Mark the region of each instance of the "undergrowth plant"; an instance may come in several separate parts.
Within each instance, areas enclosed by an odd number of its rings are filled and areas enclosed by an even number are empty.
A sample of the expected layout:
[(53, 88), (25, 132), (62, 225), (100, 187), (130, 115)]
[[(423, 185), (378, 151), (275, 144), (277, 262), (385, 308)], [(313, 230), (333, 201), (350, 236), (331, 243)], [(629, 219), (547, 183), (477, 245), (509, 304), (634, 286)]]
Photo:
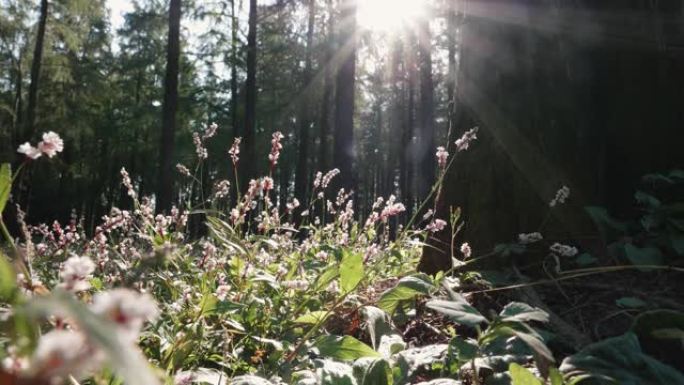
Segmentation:
[[(638, 351), (637, 331), (614, 343), (605, 341), (563, 361), (560, 367), (548, 346), (547, 312), (523, 303), (511, 302), (500, 311), (484, 315), (458, 291), (472, 250), (463, 242), (452, 271), (429, 276), (414, 270), (429, 235), (441, 231), (451, 231), (452, 250), (458, 234), (459, 211), (452, 212), (450, 226), (430, 210), (424, 216), (411, 218), (406, 226), (398, 226), (395, 218), (406, 210), (395, 197), (379, 198), (361, 222), (354, 210), (352, 191), (327, 191), (338, 170), (315, 175), (310, 202), (279, 201), (273, 174), (282, 149), (280, 133), (274, 133), (268, 158), (269, 175), (250, 181), (243, 191), (238, 188), (240, 139), (228, 150), (235, 180), (208, 181), (212, 192), (204, 192), (201, 168), (208, 154), (204, 144), (216, 134), (215, 124), (194, 135), (198, 162), (193, 171), (180, 163), (176, 168), (187, 179), (179, 194), (183, 203), (166, 214), (155, 214), (154, 197), (139, 197), (133, 178), (122, 168), (122, 183), (132, 203), (132, 210), (112, 209), (89, 236), (76, 215), (68, 224), (28, 225), (19, 214), (21, 236), (15, 240), (0, 221), (8, 245), (0, 259), (0, 383), (5, 384), (240, 384), (518, 384), (574, 384), (587, 379), (604, 383), (624, 378), (609, 370), (617, 365), (605, 351), (624, 345), (631, 346), (633, 369), (646, 368), (661, 379), (649, 383), (675, 384), (683, 378), (678, 372)], [(440, 341), (408, 341), (401, 329), (411, 322), (425, 323), (426, 316), (441, 320), (442, 328), (434, 330)], [(36, 148), (27, 143), (18, 149), (27, 156), (26, 167), (43, 155), (51, 157), (64, 148), (60, 138), (49, 132)], [(0, 170), (0, 212), (9, 202), (11, 187), (18, 173), (5, 164)], [(191, 238), (187, 226), (190, 216), (203, 216), (207, 235)], [(431, 193), (435, 194), (450, 163), (444, 147), (436, 152), (442, 174)], [(476, 137), (476, 128), (457, 141), (456, 148), (464, 152)], [(671, 338), (676, 327), (642, 327), (638, 330), (655, 330)], [(557, 254), (577, 254), (570, 246), (552, 245)], [(562, 188), (551, 206), (564, 202), (570, 192)], [(523, 245), (535, 242), (541, 235), (527, 234), (520, 240)]]

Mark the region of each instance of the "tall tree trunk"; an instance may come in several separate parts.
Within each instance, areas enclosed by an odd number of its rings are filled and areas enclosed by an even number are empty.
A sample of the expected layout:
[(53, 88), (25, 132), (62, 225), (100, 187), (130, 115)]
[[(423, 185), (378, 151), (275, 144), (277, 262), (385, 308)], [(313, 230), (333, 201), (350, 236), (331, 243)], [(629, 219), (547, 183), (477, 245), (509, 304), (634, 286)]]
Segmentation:
[(21, 128), (23, 121), (23, 107), (22, 103), (23, 83), (23, 76), (21, 67), (22, 61), (21, 52), (16, 64), (15, 75), (15, 93), (13, 111), (14, 109), (14, 114), (12, 138), (12, 148), (16, 148), (20, 143), (19, 143), (21, 135)]
[(354, 160), (354, 106), (356, 59), (356, 0), (344, 0), (340, 3), (341, 9), (341, 37), (348, 39), (340, 45), (341, 55), (341, 66), (338, 70), (336, 77), (335, 114), (334, 142), (333, 146), (334, 166), (341, 171), (337, 185), (348, 190), (354, 188), (353, 164)]
[(257, 0), (250, 0), (247, 43), (247, 60), (246, 62), (247, 68), (246, 89), (244, 147), (245, 153), (243, 165), (243, 186), (246, 186), (246, 182), (255, 177), (257, 170), (256, 165), (257, 161), (255, 157), (256, 121), (256, 111), (257, 89), (256, 81), (257, 61)]
[(231, 0), (231, 80), (230, 84), (231, 90), (231, 120), (233, 133), (234, 137), (238, 137), (241, 134), (238, 126), (238, 87), (237, 76), (238, 54), (238, 19), (235, 7), (235, 0)]
[[(395, 181), (397, 168), (396, 165), (398, 160), (400, 165), (399, 168), (401, 173), (403, 163), (405, 160), (402, 151), (404, 150), (402, 137), (403, 133), (403, 113), (405, 108), (404, 91), (403, 85), (405, 74), (403, 42), (398, 37), (392, 44), (390, 64), (390, 78), (391, 98), (389, 123), (386, 140), (388, 146), (387, 159), (388, 173), (386, 182), (388, 189), (384, 194), (395, 194)], [(397, 133), (402, 133), (402, 135), (397, 135)]]
[(419, 56), (420, 86), (419, 121), (418, 156), (420, 173), (419, 174), (418, 187), (419, 199), (425, 199), (435, 179), (435, 168), (436, 166), (434, 152), (435, 131), (434, 118), (434, 91), (432, 71), (432, 55), (431, 38), (428, 17), (421, 17), (418, 24), (418, 52)]
[(31, 79), (29, 87), (28, 103), (26, 119), (25, 123), (26, 125), (22, 140), (30, 140), (34, 133), (34, 128), (36, 116), (36, 112), (41, 68), (45, 33), (48, 14), (48, 0), (41, 0), (37, 34), (34, 49), (31, 70)]
[(312, 61), (313, 39), (316, 9), (315, 6), (316, 0), (309, 0), (307, 39), (307, 43), (304, 74), (303, 79), (302, 98), (300, 103), (299, 124), (299, 143), (295, 185), (295, 196), (302, 202), (307, 202), (307, 192), (309, 184), (308, 179), (308, 164), (310, 133), (311, 128), (310, 107), (312, 99), (309, 94), (311, 89), (310, 84), (312, 80)]
[(159, 211), (169, 211), (172, 205), (173, 187), (173, 172), (174, 138), (176, 127), (176, 115), (178, 107), (178, 86), (180, 51), (181, 0), (171, 0), (169, 7), (168, 36), (166, 72), (164, 86), (164, 97), (162, 115), (162, 124), (160, 170), (157, 209)]
[(406, 87), (408, 88), (407, 97), (407, 105), (402, 135), (402, 146), (404, 153), (402, 157), (403, 161), (402, 166), (401, 178), (402, 200), (409, 207), (409, 211), (414, 206), (415, 194), (415, 182), (414, 180), (416, 161), (415, 120), (415, 105), (417, 82), (416, 43), (415, 35), (409, 32), (409, 37), (407, 40), (407, 82)]
[(332, 4), (332, 0), (326, 0), (328, 16), (327, 31), (327, 40), (324, 64), (325, 62), (324, 86), (321, 107), (320, 137), (318, 163), (318, 171), (326, 172), (329, 167), (329, 155), (330, 151), (329, 140), (331, 117), (332, 97), (334, 85), (334, 73), (332, 60), (334, 56), (335, 35), (334, 30), (334, 9)]

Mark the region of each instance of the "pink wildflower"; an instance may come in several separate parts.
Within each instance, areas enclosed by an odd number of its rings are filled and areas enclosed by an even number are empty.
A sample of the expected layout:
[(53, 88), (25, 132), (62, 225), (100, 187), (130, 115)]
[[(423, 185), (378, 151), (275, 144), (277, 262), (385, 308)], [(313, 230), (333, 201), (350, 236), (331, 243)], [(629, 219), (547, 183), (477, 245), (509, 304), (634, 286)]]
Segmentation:
[(42, 135), (42, 141), (38, 144), (38, 148), (47, 156), (51, 158), (58, 153), (63, 151), (64, 147), (64, 142), (57, 133), (50, 131)]
[(25, 155), (29, 158), (34, 160), (38, 158), (42, 155), (42, 151), (38, 148), (34, 147), (28, 142), (25, 143), (19, 146), (17, 152)]
[(455, 142), (457, 147), (458, 151), (464, 151), (468, 149), (471, 142), (477, 139), (477, 133), (479, 129), (478, 127), (474, 127), (464, 133), (462, 137)]
[(436, 156), (438, 163), (440, 169), (444, 169), (446, 167), (449, 154), (443, 146), (438, 146), (437, 149)]

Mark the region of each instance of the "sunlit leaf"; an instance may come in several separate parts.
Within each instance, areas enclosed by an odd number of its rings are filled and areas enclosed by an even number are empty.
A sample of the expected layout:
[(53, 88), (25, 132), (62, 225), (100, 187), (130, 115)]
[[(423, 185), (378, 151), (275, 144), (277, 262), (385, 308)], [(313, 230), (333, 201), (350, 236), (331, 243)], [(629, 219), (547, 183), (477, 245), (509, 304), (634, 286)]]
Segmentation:
[(400, 279), (394, 288), (388, 290), (382, 294), (377, 304), (379, 308), (392, 315), (402, 301), (410, 300), (419, 295), (427, 295), (435, 288), (426, 274), (417, 274), (416, 275), (408, 276)]
[(426, 303), (427, 307), (447, 316), (452, 320), (457, 323), (473, 327), (486, 322), (488, 320), (483, 316), (473, 307), (466, 302), (457, 301), (435, 300), (431, 300)]
[(515, 363), (511, 363), (509, 367), (509, 373), (511, 377), (512, 385), (542, 385), (542, 382), (537, 378), (527, 369)]
[(351, 336), (343, 336), (343, 337), (331, 335), (323, 336), (316, 340), (315, 345), (319, 350), (321, 355), (327, 357), (343, 361), (352, 361), (362, 357), (379, 357), (380, 354), (364, 343)]
[(363, 255), (359, 253), (345, 251), (343, 255), (339, 270), (340, 278), (340, 287), (344, 293), (348, 293), (355, 289), (359, 282), (362, 280), (364, 272), (363, 259)]

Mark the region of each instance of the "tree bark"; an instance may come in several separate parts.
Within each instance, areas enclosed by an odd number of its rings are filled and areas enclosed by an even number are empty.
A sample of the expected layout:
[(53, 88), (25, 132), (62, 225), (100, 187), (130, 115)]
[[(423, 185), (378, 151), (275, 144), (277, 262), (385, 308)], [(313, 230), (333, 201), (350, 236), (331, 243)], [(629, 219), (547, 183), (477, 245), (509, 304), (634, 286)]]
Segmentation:
[(244, 166), (242, 170), (243, 174), (243, 181), (242, 185), (246, 186), (249, 180), (256, 177), (257, 170), (256, 166), (255, 149), (256, 145), (255, 141), (256, 137), (256, 113), (257, 91), (256, 79), (257, 63), (257, 0), (250, 0), (248, 24), (247, 49), (247, 59), (246, 63), (247, 67), (245, 113), (244, 150), (244, 161), (240, 163)]
[(22, 136), (22, 141), (30, 140), (34, 133), (35, 127), (36, 114), (42, 59), (44, 47), (44, 42), (48, 12), (48, 0), (41, 0), (37, 34), (35, 43), (31, 69), (31, 79), (29, 87), (28, 104), (27, 108), (25, 133)]
[(341, 66), (338, 70), (336, 77), (335, 114), (335, 125), (333, 149), (334, 161), (334, 166), (339, 169), (341, 173), (337, 180), (336, 186), (348, 190), (353, 189), (355, 185), (354, 181), (355, 177), (353, 165), (355, 157), (354, 152), (354, 114), (356, 55), (356, 0), (345, 0), (340, 3), (341, 9), (340, 15), (342, 24), (340, 29), (345, 33), (341, 33), (346, 39), (341, 45)]
[(299, 123), (299, 136), (298, 155), (295, 184), (295, 195), (300, 202), (308, 202), (307, 195), (309, 186), (308, 175), (308, 164), (311, 123), (310, 113), (312, 98), (310, 97), (312, 76), (312, 61), (313, 39), (316, 9), (315, 6), (315, 0), (309, 0), (307, 35), (307, 43), (304, 72), (303, 77), (302, 98), (300, 102)]
[(333, 57), (335, 37), (334, 30), (334, 9), (332, 4), (332, 0), (326, 0), (328, 14), (327, 33), (328, 31), (327, 42), (327, 46), (325, 50), (324, 89), (322, 98), (320, 132), (319, 153), (317, 165), (318, 165), (318, 171), (327, 172), (330, 162), (330, 146), (329, 140), (331, 121), (331, 115), (332, 99), (334, 84), (334, 74), (332, 61)]
[(435, 149), (434, 96), (434, 89), (432, 71), (432, 51), (430, 30), (428, 17), (423, 17), (419, 20), (418, 29), (418, 52), (419, 56), (420, 86), (419, 123), (418, 154), (420, 174), (418, 176), (418, 189), (419, 199), (425, 199), (435, 179)]
[(173, 173), (174, 139), (176, 128), (176, 115), (178, 108), (178, 92), (180, 49), (181, 0), (171, 0), (169, 7), (167, 58), (166, 71), (164, 85), (164, 96), (162, 112), (162, 124), (160, 170), (157, 208), (158, 212), (171, 210), (173, 195)]
[(238, 54), (238, 19), (235, 7), (235, 0), (231, 0), (231, 80), (230, 84), (231, 90), (231, 120), (233, 133), (234, 137), (238, 137), (240, 134), (238, 123), (238, 87), (237, 76)]

